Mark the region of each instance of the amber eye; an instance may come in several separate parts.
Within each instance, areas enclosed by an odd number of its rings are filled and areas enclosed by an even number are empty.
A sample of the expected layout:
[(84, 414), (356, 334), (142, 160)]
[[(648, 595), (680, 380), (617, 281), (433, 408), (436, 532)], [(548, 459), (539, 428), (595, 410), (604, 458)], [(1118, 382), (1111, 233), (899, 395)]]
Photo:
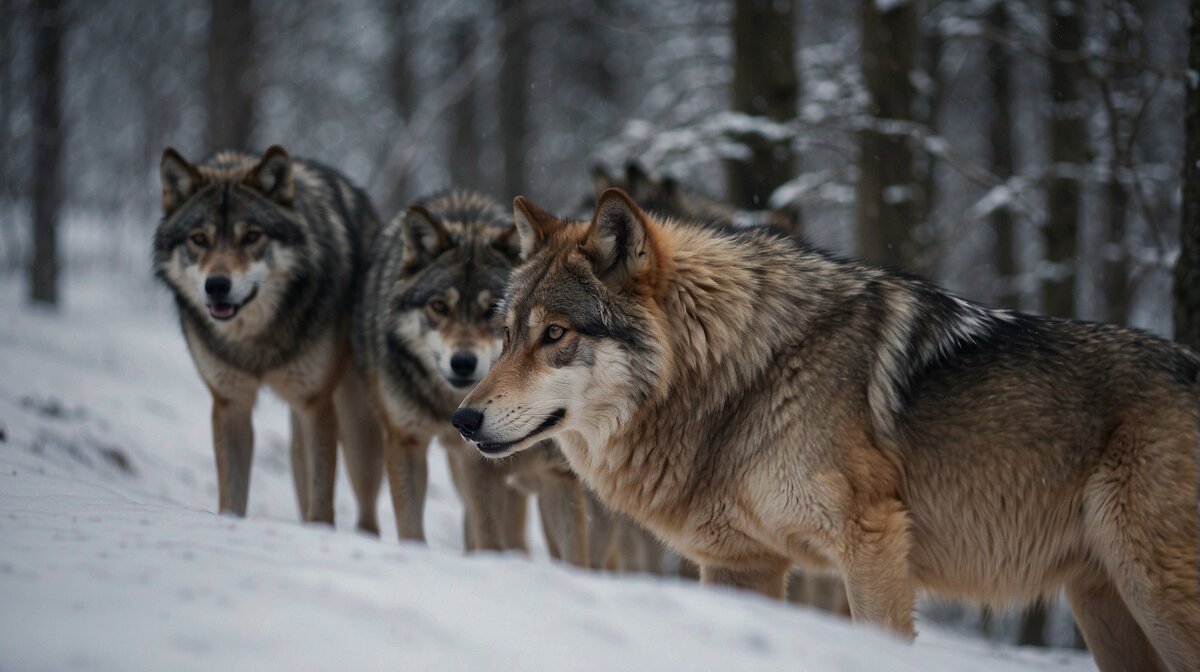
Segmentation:
[(448, 314), (449, 310), (447, 303), (443, 299), (435, 298), (430, 301), (428, 305), (433, 312), (439, 315), (444, 315)]
[(543, 341), (546, 343), (552, 343), (561, 339), (565, 333), (566, 330), (562, 327), (558, 325), (550, 325), (545, 332)]
[(190, 235), (190, 241), (198, 247), (205, 248), (208, 246), (208, 241), (207, 236), (203, 233), (198, 232)]
[(257, 230), (252, 230), (247, 232), (246, 232), (242, 239), (242, 245), (251, 245), (259, 241), (263, 234)]

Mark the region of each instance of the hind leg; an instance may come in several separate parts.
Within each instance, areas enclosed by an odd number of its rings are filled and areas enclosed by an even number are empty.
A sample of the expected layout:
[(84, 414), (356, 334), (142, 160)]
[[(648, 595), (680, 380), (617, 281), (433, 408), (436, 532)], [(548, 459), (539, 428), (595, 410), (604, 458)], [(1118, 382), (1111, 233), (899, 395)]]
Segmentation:
[(583, 500), (586, 513), (588, 536), (589, 564), (592, 569), (599, 570), (610, 570), (615, 568), (609, 564), (614, 536), (614, 524), (613, 515), (596, 497), (590, 490), (583, 488)]
[(384, 459), (399, 539), (424, 542), (423, 516), (428, 480), (427, 452), (430, 437), (415, 435), (392, 426), (384, 432)]
[(1066, 594), (1077, 622), (1101, 672), (1116, 672), (1127, 670), (1166, 671), (1165, 667), (1153, 647), (1112, 584), (1105, 578), (1094, 576), (1077, 579), (1067, 585)]
[(1155, 422), (1119, 431), (1087, 489), (1088, 528), (1092, 549), (1102, 563), (1118, 594), (1167, 666), (1176, 672), (1200, 670), (1200, 574), (1198, 567), (1197, 507), (1194, 418), (1185, 413), (1182, 423)]
[(289, 411), (290, 425), (290, 458), (295, 489), (301, 520), (309, 508), (309, 482), (307, 473), (302, 432), (299, 419), (294, 411)]
[(361, 379), (352, 371), (345, 375), (334, 396), (335, 407), (345, 463), (358, 506), (358, 529), (378, 537), (377, 500), (383, 477), (383, 442), (381, 426), (373, 410), (369, 405)]
[(757, 565), (734, 569), (705, 565), (700, 570), (702, 584), (729, 586), (753, 591), (777, 599), (784, 598), (785, 580), (790, 564), (785, 558), (767, 558)]

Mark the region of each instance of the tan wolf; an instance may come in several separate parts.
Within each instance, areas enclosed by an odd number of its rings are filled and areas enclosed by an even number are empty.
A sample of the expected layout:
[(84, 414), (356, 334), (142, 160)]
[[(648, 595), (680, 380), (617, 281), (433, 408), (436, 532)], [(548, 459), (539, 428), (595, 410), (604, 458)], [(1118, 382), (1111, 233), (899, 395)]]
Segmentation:
[(504, 304), (504, 350), (490, 372), (455, 412), (452, 423), (486, 455), (499, 459), (553, 436), (572, 467), (606, 504), (645, 525), (702, 567), (702, 580), (782, 595), (785, 574), (794, 563), (832, 563), (845, 580), (853, 618), (912, 637), (914, 596), (918, 590), (987, 603), (1028, 601), (1064, 587), (1089, 646), (1103, 670), (1200, 670), (1197, 462), (1200, 458), (1200, 357), (1174, 344), (1133, 330), (995, 310), (960, 299), (920, 279), (831, 256), (769, 231), (684, 224), (647, 215), (621, 191), (605, 192), (590, 222), (562, 222), (519, 197), (514, 203), (524, 262), (511, 275)]
[(365, 250), (378, 230), (378, 220), (365, 194), (336, 172), (317, 163), (290, 158), (284, 149), (274, 145), (260, 157), (225, 151), (194, 167), (168, 147), (161, 162), (163, 216), (154, 239), (155, 274), (173, 291), (188, 349), (213, 399), (212, 423), (221, 512), (246, 514), (254, 439), (251, 415), (258, 391), (266, 385), (291, 406), (291, 461), (302, 519), (333, 523), (335, 469), (339, 435), (359, 505), (358, 527), (377, 534), (376, 506), (381, 468), (380, 430), (367, 404), (362, 382), (348, 372), (350, 311), (365, 268)]
[(373, 251), (362, 300), (356, 312), (354, 338), (356, 358), (385, 431), (385, 461), (400, 538), (425, 540), (423, 516), (427, 485), (428, 443), (436, 436), (447, 450), (453, 480), (464, 504), (464, 544), (467, 549), (524, 549), (527, 494), (537, 493), (551, 553), (586, 567), (586, 529), (580, 484), (551, 441), (515, 459), (499, 463), (484, 460), (452, 430), (447, 421), (459, 402), (487, 371), (500, 350), (499, 332), (493, 318), (508, 276), (518, 257), (517, 236), (510, 214), (491, 199), (470, 191), (453, 190), (418, 202), (385, 226)]

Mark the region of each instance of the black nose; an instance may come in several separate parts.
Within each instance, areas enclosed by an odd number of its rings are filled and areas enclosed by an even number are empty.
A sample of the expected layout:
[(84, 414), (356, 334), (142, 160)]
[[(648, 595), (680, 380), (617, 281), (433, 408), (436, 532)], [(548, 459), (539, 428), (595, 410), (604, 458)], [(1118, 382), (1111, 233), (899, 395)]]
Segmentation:
[(475, 354), (467, 351), (461, 351), (453, 354), (450, 363), (451, 368), (456, 375), (464, 377), (468, 377), (474, 373), (477, 365), (477, 358)]
[(211, 276), (206, 279), (205, 286), (206, 293), (211, 296), (224, 296), (230, 292), (232, 285), (231, 278), (224, 276)]
[(482, 424), (484, 417), (483, 412), (470, 408), (463, 407), (456, 410), (452, 416), (451, 420), (452, 424), (464, 438), (471, 438)]

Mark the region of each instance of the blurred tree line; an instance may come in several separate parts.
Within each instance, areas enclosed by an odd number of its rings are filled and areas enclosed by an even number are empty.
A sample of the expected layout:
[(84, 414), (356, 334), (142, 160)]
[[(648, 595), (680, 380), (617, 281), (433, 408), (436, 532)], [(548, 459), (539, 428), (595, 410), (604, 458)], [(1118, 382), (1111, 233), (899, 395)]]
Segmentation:
[[(196, 160), (224, 146), (259, 149), (275, 142), (339, 168), (368, 189), (385, 218), (416, 198), (452, 184), (480, 189), (505, 201), (520, 192), (565, 213), (587, 189), (588, 169), (597, 162), (618, 170), (630, 160), (750, 210), (785, 209), (818, 244), (927, 274), (966, 296), (1014, 308), (1142, 326), (1200, 347), (1200, 0), (655, 0), (379, 0), (308, 2), (289, 0), (0, 0), (0, 267), (7, 278), (24, 272), (32, 301), (53, 304), (59, 299), (60, 271), (144, 267), (158, 206), (157, 159), (167, 144)], [(981, 624), (994, 635), (1040, 644), (1048, 631), (1044, 609), (1018, 622)]]

